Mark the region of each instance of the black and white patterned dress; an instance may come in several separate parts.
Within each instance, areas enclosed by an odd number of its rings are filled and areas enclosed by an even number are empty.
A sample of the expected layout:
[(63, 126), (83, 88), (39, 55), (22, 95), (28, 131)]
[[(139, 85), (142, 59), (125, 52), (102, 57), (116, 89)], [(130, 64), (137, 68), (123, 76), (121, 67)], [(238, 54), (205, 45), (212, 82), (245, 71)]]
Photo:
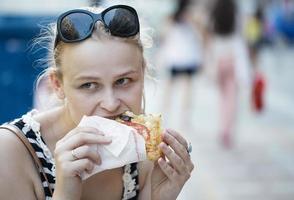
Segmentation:
[[(36, 111), (34, 110), (24, 115), (19, 119), (17, 119), (9, 123), (18, 127), (24, 134), (28, 139), (35, 151), (35, 152), (39, 159), (47, 176), (51, 188), (54, 190), (55, 184), (55, 162), (53, 157), (42, 137), (40, 131), (40, 124), (31, 117)], [(137, 163), (131, 163), (133, 164), (128, 164), (124, 166), (124, 173), (122, 177), (124, 187), (123, 189), (122, 200), (134, 200), (138, 198), (139, 190), (138, 176)], [(50, 200), (52, 197), (51, 193), (50, 193), (48, 185), (42, 173), (40, 171), (40, 176), (44, 190), (46, 200)]]

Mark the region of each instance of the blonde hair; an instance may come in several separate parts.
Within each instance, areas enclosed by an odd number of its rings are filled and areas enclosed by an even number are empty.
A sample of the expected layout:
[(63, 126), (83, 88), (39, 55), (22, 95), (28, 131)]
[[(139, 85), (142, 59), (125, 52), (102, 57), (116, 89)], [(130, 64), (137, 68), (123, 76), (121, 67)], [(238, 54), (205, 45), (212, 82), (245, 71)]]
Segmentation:
[[(65, 42), (60, 41), (55, 45), (55, 41), (57, 34), (57, 30), (56, 23), (52, 23), (44, 27), (41, 27), (41, 31), (38, 37), (34, 39), (32, 47), (41, 47), (41, 49), (46, 49), (47, 53), (47, 57), (39, 59), (37, 64), (44, 69), (39, 75), (36, 81), (35, 86), (35, 93), (38, 94), (38, 90), (39, 86), (43, 79), (47, 79), (51, 73), (56, 73), (58, 78), (62, 79), (61, 64), (61, 56)], [(107, 31), (102, 23), (99, 22), (95, 24), (95, 28), (91, 36), (98, 39), (104, 39), (119, 40), (128, 42), (136, 45), (142, 53), (142, 66), (147, 76), (149, 76), (150, 67), (147, 63), (144, 54), (144, 49), (152, 47), (152, 38), (150, 35), (151, 28), (142, 27), (142, 23), (140, 23), (140, 33), (134, 36), (126, 38), (112, 36), (109, 31)], [(102, 9), (101, 7), (85, 7), (84, 9), (90, 11), (94, 13), (100, 13)], [(53, 98), (52, 96), (53, 101), (57, 101), (57, 97)], [(36, 97), (36, 101), (38, 101), (38, 97)]]

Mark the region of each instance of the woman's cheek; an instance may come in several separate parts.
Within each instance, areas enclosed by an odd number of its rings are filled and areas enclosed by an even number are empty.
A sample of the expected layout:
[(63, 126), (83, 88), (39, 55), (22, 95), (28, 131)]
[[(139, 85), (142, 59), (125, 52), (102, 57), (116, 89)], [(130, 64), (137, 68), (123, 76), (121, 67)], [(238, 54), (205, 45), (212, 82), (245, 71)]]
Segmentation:
[(79, 122), (84, 115), (90, 115), (91, 111), (93, 110), (92, 99), (88, 97), (87, 98), (79, 95), (77, 93), (77, 95), (71, 98), (68, 98), (68, 106), (69, 112), (73, 121), (76, 123), (80, 123)]
[(134, 113), (139, 114), (141, 112), (142, 106), (143, 88), (144, 87), (140, 87), (140, 85), (136, 87), (135, 87), (130, 91), (127, 93), (123, 93), (126, 94), (125, 100), (126, 99), (127, 99), (125, 103), (127, 104), (127, 105)]

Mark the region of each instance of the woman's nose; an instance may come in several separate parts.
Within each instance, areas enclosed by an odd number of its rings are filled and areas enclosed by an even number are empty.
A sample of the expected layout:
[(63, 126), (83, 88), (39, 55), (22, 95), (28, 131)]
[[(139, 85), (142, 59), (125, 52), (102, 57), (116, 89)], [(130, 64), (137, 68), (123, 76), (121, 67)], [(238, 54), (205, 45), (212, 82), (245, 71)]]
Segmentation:
[(100, 107), (106, 111), (109, 112), (114, 112), (118, 109), (120, 105), (120, 101), (115, 95), (113, 91), (109, 91), (105, 92), (102, 98), (102, 100), (100, 104)]

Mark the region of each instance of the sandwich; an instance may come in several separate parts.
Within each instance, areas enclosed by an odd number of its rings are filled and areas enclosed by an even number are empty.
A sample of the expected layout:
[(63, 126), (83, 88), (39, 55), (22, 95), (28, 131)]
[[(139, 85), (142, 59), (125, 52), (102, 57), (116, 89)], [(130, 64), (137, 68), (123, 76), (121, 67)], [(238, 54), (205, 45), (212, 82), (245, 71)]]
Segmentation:
[(150, 114), (146, 115), (144, 114), (136, 115), (130, 111), (126, 111), (126, 112), (119, 116), (116, 120), (117, 121), (133, 128), (144, 138), (145, 142), (145, 147), (147, 155), (147, 158), (152, 161), (156, 161), (158, 158), (162, 156), (162, 153), (159, 147), (160, 142), (162, 141), (161, 136), (162, 131), (161, 122), (161, 115), (154, 115)]

